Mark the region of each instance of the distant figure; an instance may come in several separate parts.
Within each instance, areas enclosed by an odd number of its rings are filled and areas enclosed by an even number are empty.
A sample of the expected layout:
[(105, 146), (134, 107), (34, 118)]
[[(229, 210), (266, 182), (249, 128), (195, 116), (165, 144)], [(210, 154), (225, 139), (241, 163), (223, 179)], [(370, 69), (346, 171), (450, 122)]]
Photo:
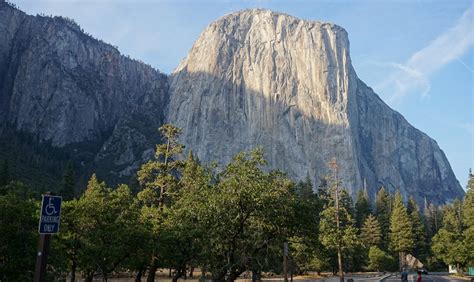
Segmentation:
[(417, 282), (421, 282), (422, 280), (422, 272), (420, 271), (416, 272), (418, 273)]
[(402, 270), (401, 277), (401, 281), (404, 282), (408, 282), (408, 271), (407, 273), (406, 268), (403, 268)]

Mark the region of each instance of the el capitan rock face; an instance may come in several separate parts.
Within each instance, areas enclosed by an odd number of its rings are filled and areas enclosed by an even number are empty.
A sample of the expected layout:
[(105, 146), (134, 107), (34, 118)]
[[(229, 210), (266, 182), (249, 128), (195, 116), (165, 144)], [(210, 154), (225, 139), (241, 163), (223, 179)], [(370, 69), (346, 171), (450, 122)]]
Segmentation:
[(336, 25), (304, 20), (266, 10), (255, 9), (229, 14), (208, 26), (195, 43), (189, 54), (170, 77), (170, 101), (168, 108), (167, 121), (183, 129), (182, 141), (203, 161), (218, 160), (223, 163), (228, 162), (235, 153), (259, 146), (263, 147), (271, 167), (281, 169), (294, 179), (302, 179), (308, 174), (317, 186), (319, 179), (329, 173), (328, 162), (335, 156), (339, 166), (338, 174), (344, 184), (353, 194), (366, 183), (372, 197), (381, 184), (393, 191), (399, 188), (405, 196), (412, 195), (420, 202), (426, 197), (438, 203), (462, 196), (463, 192), (451, 169), (447, 160), (435, 141), (413, 127), (398, 113), (389, 108), (372, 90), (359, 80), (351, 64), (347, 31)]
[(73, 22), (60, 18), (29, 16), (0, 0), (0, 118), (5, 132), (0, 140), (0, 152), (15, 160), (17, 170), (26, 163), (11, 152), (27, 151), (37, 163), (29, 164), (42, 174), (60, 178), (61, 168), (68, 159), (73, 159), (80, 174), (87, 178), (93, 170), (110, 182), (128, 180), (144, 160), (149, 157), (159, 139), (156, 128), (168, 121), (183, 129), (182, 142), (204, 162), (214, 160), (224, 165), (237, 152), (263, 146), (271, 168), (281, 169), (296, 181), (309, 175), (315, 184), (329, 172), (327, 162), (336, 156), (339, 166), (339, 174), (344, 186), (354, 193), (366, 183), (372, 197), (381, 184), (393, 191), (399, 187), (405, 196), (413, 194), (420, 203), (425, 196), (430, 202), (441, 203), (462, 196), (462, 190), (454, 175), (446, 158), (435, 141), (413, 127), (399, 114), (391, 109), (368, 87), (358, 79), (350, 60), (348, 35), (344, 29), (333, 24), (307, 21), (266, 10), (247, 10), (227, 15), (208, 26), (197, 40), (187, 57), (169, 77), (144, 64), (123, 56), (113, 47), (87, 35)]

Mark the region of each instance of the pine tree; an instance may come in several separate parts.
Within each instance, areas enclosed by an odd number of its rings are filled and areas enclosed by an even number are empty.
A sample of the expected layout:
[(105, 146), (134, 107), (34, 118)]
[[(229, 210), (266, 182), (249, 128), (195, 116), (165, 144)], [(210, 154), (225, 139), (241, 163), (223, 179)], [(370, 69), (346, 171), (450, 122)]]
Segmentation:
[(304, 181), (299, 181), (296, 187), (296, 191), (298, 195), (299, 196), (303, 198), (311, 198), (314, 194), (311, 180), (308, 173)]
[(466, 233), (464, 233), (465, 229), (462, 213), (463, 206), (459, 200), (455, 200), (451, 205), (445, 206), (443, 214), (443, 226), (433, 238), (432, 250), (436, 257), (442, 260), (446, 264), (457, 266), (456, 267), (459, 271), (461, 267), (466, 265), (469, 260), (469, 252), (473, 252), (466, 248), (466, 243), (468, 244), (471, 242), (466, 242), (465, 237)]
[[(156, 146), (156, 150), (154, 158), (143, 165), (137, 174), (139, 182), (143, 190), (138, 193), (137, 196), (141, 203), (143, 216), (149, 220), (154, 227), (153, 230), (160, 230), (163, 223), (164, 210), (169, 207), (179, 191), (179, 183), (177, 176), (183, 168), (183, 162), (175, 159), (183, 152), (184, 146), (177, 141), (182, 129), (166, 124), (158, 128), (162, 136), (164, 143)], [(149, 273), (147, 281), (154, 281), (155, 277), (155, 273), (158, 266), (158, 254), (154, 253), (151, 260)], [(158, 238), (156, 233), (154, 237)], [(154, 243), (159, 244), (159, 242)]]
[(357, 199), (355, 205), (355, 214), (356, 226), (357, 228), (361, 228), (364, 224), (365, 220), (370, 213), (370, 208), (368, 196), (365, 192), (367, 191), (365, 191), (359, 190), (358, 194), (357, 195)]
[(474, 265), (474, 176), (471, 170), (469, 170), (469, 178), (467, 187), (467, 191), (464, 198), (463, 205), (462, 210), (463, 208), (463, 220), (466, 228), (463, 233), (465, 245), (466, 250), (468, 250), (466, 254), (467, 256), (466, 260), (469, 265)]
[(373, 215), (369, 214), (364, 223), (361, 229), (361, 234), (360, 236), (361, 240), (365, 247), (378, 246), (380, 245), (382, 237), (381, 230), (380, 226), (377, 220)]
[(390, 219), (390, 246), (393, 251), (398, 252), (399, 256), (399, 262), (401, 267), (404, 263), (404, 254), (407, 252), (412, 250), (414, 242), (412, 231), (412, 224), (408, 215), (406, 208), (403, 203), (401, 194), (398, 190), (395, 196), (392, 213)]
[(474, 226), (474, 174), (473, 176), (472, 171), (470, 168), (469, 173), (469, 177), (467, 187), (467, 191), (464, 198), (463, 205), (463, 213), (464, 219), (463, 217), (464, 222), (468, 228)]
[(375, 215), (380, 225), (381, 230), (382, 234), (382, 249), (388, 250), (389, 242), (390, 218), (390, 212), (391, 208), (390, 207), (391, 203), (390, 200), (390, 196), (383, 186), (382, 186), (376, 195), (375, 210)]
[(410, 196), (407, 206), (407, 211), (412, 224), (414, 243), (413, 255), (420, 260), (424, 260), (428, 255), (428, 247), (426, 244), (425, 229), (424, 222), (420, 213), (419, 208), (415, 200)]

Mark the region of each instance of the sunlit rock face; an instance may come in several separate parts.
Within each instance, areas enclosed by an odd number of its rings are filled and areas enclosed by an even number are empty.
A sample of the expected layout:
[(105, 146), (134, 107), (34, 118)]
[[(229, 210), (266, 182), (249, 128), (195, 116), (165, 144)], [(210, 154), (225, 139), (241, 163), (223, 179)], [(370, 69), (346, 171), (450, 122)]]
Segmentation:
[(202, 33), (187, 56), (170, 77), (170, 101), (167, 109), (167, 121), (183, 129), (182, 141), (204, 162), (217, 160), (222, 164), (227, 163), (235, 153), (260, 146), (264, 148), (270, 167), (284, 170), (293, 179), (302, 179), (308, 174), (315, 185), (319, 185), (319, 179), (331, 173), (327, 163), (335, 157), (338, 164), (338, 176), (346, 188), (353, 194), (366, 183), (371, 198), (382, 184), (391, 191), (400, 189), (405, 196), (414, 196), (420, 203), (425, 197), (434, 202), (443, 202), (461, 196), (463, 192), (451, 169), (447, 159), (434, 140), (413, 127), (398, 113), (389, 108), (371, 89), (359, 80), (351, 64), (348, 35), (344, 29), (334, 24), (302, 20), (291, 16), (266, 10), (255, 9), (229, 14), (210, 24)]

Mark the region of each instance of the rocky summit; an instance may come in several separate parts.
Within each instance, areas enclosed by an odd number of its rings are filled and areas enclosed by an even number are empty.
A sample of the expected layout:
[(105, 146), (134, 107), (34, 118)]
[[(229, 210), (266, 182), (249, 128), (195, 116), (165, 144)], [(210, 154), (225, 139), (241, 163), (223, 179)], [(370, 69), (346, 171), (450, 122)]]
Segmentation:
[[(238, 152), (262, 146), (271, 168), (281, 169), (296, 181), (309, 176), (315, 186), (330, 172), (328, 162), (335, 157), (338, 164), (338, 175), (344, 185), (353, 195), (365, 185), (372, 199), (380, 185), (393, 192), (399, 188), (404, 196), (412, 195), (421, 203), (425, 198), (437, 205), (463, 196), (463, 191), (455, 177), (447, 159), (434, 140), (412, 126), (398, 113), (390, 108), (366, 85), (357, 77), (350, 58), (348, 34), (343, 28), (333, 24), (299, 19), (288, 15), (260, 9), (245, 10), (227, 15), (210, 24), (198, 38), (188, 55), (169, 77), (147, 65), (123, 56), (113, 47), (87, 35), (71, 20), (55, 17), (29, 16), (6, 3), (0, 1), (0, 119), (2, 123), (1, 153), (16, 164), (16, 175), (26, 177), (22, 172), (32, 168), (41, 173), (49, 168), (52, 176), (63, 167), (66, 160), (72, 159), (83, 177), (87, 178), (91, 171), (97, 171), (100, 177), (122, 181), (130, 178), (142, 162), (150, 156), (159, 137), (154, 130), (164, 122), (169, 122), (183, 129), (182, 142), (204, 162), (216, 160), (224, 165)], [(16, 148), (25, 148), (36, 156), (36, 163), (26, 163), (10, 152)]]
[(294, 179), (303, 179), (308, 174), (315, 185), (330, 172), (328, 162), (335, 157), (338, 164), (338, 174), (345, 187), (353, 193), (367, 185), (371, 197), (381, 185), (392, 191), (399, 189), (405, 196), (414, 195), (420, 203), (424, 197), (437, 202), (449, 201), (464, 194), (446, 158), (434, 140), (412, 126), (398, 113), (391, 109), (367, 86), (357, 76), (350, 59), (348, 34), (344, 29), (334, 24), (303, 20), (290, 16), (266, 10), (255, 9), (229, 14), (209, 25), (198, 38), (188, 55), (170, 77), (170, 101), (168, 107), (167, 121), (183, 129), (182, 141), (203, 161), (218, 160), (223, 163), (228, 162), (235, 153), (259, 146), (263, 147), (271, 167), (281, 169)]

